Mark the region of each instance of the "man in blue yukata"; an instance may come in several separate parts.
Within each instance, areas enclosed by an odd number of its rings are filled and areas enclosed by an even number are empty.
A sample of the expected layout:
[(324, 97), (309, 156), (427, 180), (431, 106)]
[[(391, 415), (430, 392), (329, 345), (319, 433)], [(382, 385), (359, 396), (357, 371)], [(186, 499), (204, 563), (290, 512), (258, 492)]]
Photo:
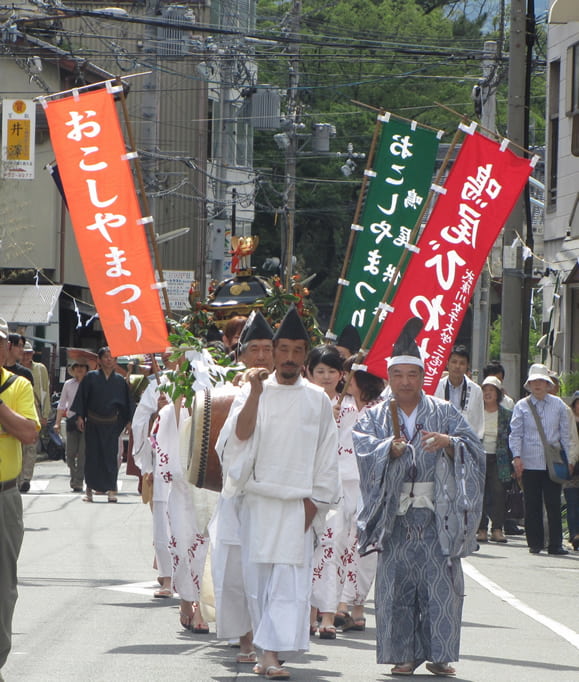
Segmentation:
[(475, 536), (481, 510), (485, 473), (485, 456), (478, 437), (453, 404), (423, 393), (424, 364), (414, 338), (423, 327), (420, 319), (412, 318), (406, 325), (387, 362), (391, 394), (384, 402), (367, 410), (354, 429), (354, 444), (358, 460), (363, 507), (358, 520), (360, 554), (379, 551), (375, 591), (377, 640), (377, 662), (394, 664), (391, 675), (411, 675), (425, 660), (428, 671), (439, 676), (453, 676), (457, 673), (449, 663), (458, 660), (464, 584), (460, 558), (472, 553), (477, 547)]

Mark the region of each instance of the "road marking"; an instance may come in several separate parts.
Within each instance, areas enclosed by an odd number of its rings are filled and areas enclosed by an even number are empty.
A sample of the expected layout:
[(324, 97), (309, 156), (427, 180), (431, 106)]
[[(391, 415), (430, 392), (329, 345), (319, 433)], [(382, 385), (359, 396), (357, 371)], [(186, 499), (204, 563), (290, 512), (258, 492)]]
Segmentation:
[(506, 602), (516, 609), (548, 628), (578, 649), (579, 649), (579, 634), (566, 626), (542, 614), (526, 604), (479, 572), (474, 566), (464, 559), (462, 563), (464, 573), (480, 585), (502, 600)]
[[(103, 589), (147, 596), (154, 599), (154, 592), (160, 588), (158, 582), (146, 581), (148, 582), (143, 582), (110, 586), (104, 586), (99, 589)], [(162, 601), (161, 599), (157, 599), (157, 601)]]
[(48, 486), (51, 480), (43, 479), (34, 479), (30, 481), (30, 488), (29, 492), (34, 493), (43, 492)]
[[(32, 495), (36, 493), (41, 493), (46, 491), (52, 479), (46, 479), (40, 478), (38, 479), (34, 479), (30, 481), (30, 491), (25, 495)], [(117, 492), (121, 492), (123, 488), (123, 481), (118, 479), (117, 484)], [(76, 495), (80, 495), (80, 493), (74, 493), (72, 492), (67, 494)]]

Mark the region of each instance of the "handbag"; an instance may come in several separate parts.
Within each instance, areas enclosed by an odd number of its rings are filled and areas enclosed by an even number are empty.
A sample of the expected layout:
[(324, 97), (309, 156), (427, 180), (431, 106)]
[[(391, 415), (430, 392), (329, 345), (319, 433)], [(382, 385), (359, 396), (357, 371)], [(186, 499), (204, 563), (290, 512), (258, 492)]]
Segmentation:
[(521, 519), (525, 517), (524, 496), (523, 490), (515, 479), (511, 479), (506, 490), (506, 496), (505, 505), (508, 519)]
[(78, 416), (74, 415), (70, 417), (66, 417), (66, 431), (69, 433), (78, 431), (77, 424), (77, 417)]
[(533, 404), (528, 397), (527, 399), (530, 410), (534, 417), (541, 440), (543, 444), (548, 473), (551, 480), (556, 483), (561, 484), (567, 482), (571, 477), (567, 456), (564, 450), (559, 446), (553, 445), (547, 442), (545, 433), (541, 421)]
[(59, 434), (52, 430), (51, 430), (48, 437), (48, 441), (45, 448), (47, 453), (48, 459), (52, 461), (62, 460), (66, 461), (65, 448), (64, 442)]

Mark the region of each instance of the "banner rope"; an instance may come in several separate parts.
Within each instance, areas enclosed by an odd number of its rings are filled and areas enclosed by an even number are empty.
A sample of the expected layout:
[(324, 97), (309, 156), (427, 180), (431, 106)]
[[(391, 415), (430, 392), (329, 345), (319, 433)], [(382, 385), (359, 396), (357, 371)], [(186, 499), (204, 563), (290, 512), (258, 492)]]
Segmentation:
[(378, 120), (387, 122), (392, 117), (410, 124), (413, 130), (417, 127), (437, 132), (440, 137), (445, 133), (439, 129), (409, 118), (390, 112), (356, 100), (352, 99), (349, 101), (358, 106), (374, 111), (385, 113), (379, 113)]

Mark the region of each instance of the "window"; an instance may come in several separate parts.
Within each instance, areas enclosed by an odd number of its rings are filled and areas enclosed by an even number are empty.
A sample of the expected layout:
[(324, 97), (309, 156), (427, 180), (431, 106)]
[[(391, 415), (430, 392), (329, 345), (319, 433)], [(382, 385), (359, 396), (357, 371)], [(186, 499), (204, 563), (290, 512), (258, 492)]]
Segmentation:
[(570, 114), (572, 118), (571, 127), (571, 151), (574, 156), (579, 156), (579, 44), (575, 44), (569, 51), (569, 55), (571, 70), (571, 91)]
[(559, 113), (560, 79), (561, 69), (560, 60), (555, 60), (549, 64), (549, 85), (548, 116), (548, 169), (547, 180), (548, 184), (547, 203), (547, 208), (556, 208), (558, 177), (559, 133)]
[(579, 114), (579, 43), (570, 48), (569, 53), (571, 72), (571, 76), (570, 80), (571, 86), (571, 99), (570, 114)]

